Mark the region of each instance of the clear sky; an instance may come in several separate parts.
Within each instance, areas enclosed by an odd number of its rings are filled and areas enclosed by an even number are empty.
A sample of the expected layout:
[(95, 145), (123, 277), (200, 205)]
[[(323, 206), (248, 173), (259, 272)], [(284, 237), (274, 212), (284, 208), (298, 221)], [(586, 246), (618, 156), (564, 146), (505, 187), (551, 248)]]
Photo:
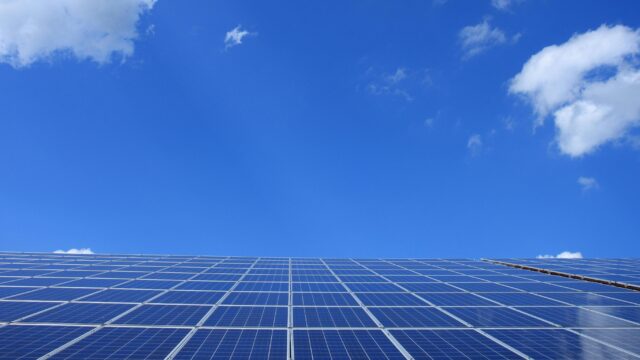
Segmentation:
[(84, 0), (0, 0), (0, 250), (37, 251), (88, 247), (99, 253), (154, 253), (230, 255), (360, 257), (524, 257), (578, 250), (588, 257), (640, 256), (640, 60), (640, 2), (633, 0), (610, 1), (478, 0), (337, 1), (97, 0), (88, 8)]

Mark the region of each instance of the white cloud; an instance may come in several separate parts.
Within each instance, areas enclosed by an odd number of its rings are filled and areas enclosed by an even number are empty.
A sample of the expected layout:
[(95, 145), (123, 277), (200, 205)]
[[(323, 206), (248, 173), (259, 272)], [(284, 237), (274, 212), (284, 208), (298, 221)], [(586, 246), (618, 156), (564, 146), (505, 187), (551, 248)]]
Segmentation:
[(132, 55), (134, 51), (134, 40), (138, 38), (137, 24), (141, 15), (154, 7), (155, 0), (0, 0), (0, 62), (8, 64), (16, 68), (28, 66), (37, 61), (49, 60), (57, 55), (73, 56), (79, 60), (89, 59), (101, 64), (109, 62), (116, 53), (125, 58)]
[[(470, 58), (481, 53), (490, 48), (499, 45), (504, 44), (510, 41), (504, 31), (491, 25), (488, 18), (487, 18), (478, 24), (467, 26), (461, 29), (458, 35), (462, 49), (464, 53), (464, 58)], [(516, 42), (519, 38), (519, 34), (513, 37), (511, 41)]]
[(561, 259), (582, 259), (583, 257), (582, 253), (580, 252), (576, 252), (564, 251), (559, 254), (554, 256), (555, 255), (538, 255), (537, 258), (540, 259), (550, 259), (554, 258)]
[(90, 255), (95, 253), (89, 248), (79, 248), (81, 249), (71, 248), (73, 249), (65, 250), (57, 250), (53, 252), (56, 254), (65, 254), (84, 255)]
[(579, 177), (577, 181), (580, 186), (581, 186), (583, 191), (588, 191), (593, 189), (597, 189), (599, 186), (599, 184), (595, 178), (591, 177)]
[(531, 103), (538, 118), (537, 124), (541, 125), (546, 116), (552, 115), (555, 121), (556, 141), (561, 152), (572, 157), (579, 157), (594, 151), (602, 145), (627, 136), (630, 129), (640, 125), (640, 71), (634, 58), (640, 54), (640, 31), (620, 25), (611, 27), (602, 24), (598, 29), (574, 36), (563, 44), (549, 46), (534, 55), (526, 62), (521, 71), (512, 80), (509, 91), (514, 94), (521, 94)]
[(227, 32), (224, 39), (225, 49), (226, 49), (242, 44), (243, 39), (246, 37), (255, 34), (242, 29), (240, 24), (233, 29)]
[(403, 68), (397, 68), (395, 72), (393, 74), (386, 76), (387, 80), (391, 83), (397, 83), (403, 80), (407, 77), (406, 70)]
[(491, 3), (493, 7), (499, 10), (507, 10), (511, 5), (512, 1), (510, 0), (492, 0)]
[(467, 147), (470, 152), (473, 156), (477, 155), (481, 152), (483, 145), (481, 135), (477, 134), (474, 134), (469, 137), (467, 144)]

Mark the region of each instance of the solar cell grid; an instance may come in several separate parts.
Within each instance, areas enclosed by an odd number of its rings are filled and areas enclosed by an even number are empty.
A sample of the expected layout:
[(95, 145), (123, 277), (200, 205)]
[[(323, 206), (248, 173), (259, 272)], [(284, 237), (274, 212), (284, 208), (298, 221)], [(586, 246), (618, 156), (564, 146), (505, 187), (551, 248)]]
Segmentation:
[(428, 306), (428, 304), (420, 298), (408, 293), (355, 293), (365, 306)]
[(98, 291), (97, 289), (77, 288), (44, 288), (10, 297), (11, 300), (23, 300), (64, 301), (68, 301), (76, 299)]
[(17, 359), (37, 359), (81, 335), (91, 330), (93, 328), (81, 327), (59, 326), (6, 326), (0, 328), (0, 359), (12, 360)]
[(216, 308), (209, 318), (205, 321), (204, 326), (221, 327), (286, 327), (288, 320), (288, 308), (284, 307), (264, 306), (221, 306)]
[(285, 359), (287, 356), (287, 332), (283, 330), (216, 330), (200, 329), (194, 335), (177, 354), (175, 358), (179, 360), (238, 359)]
[(479, 333), (474, 330), (391, 330), (391, 334), (398, 340), (414, 359), (420, 359), (447, 360), (455, 359), (521, 359), (520, 356)]
[(153, 299), (151, 303), (180, 304), (216, 304), (221, 299), (225, 292), (197, 291), (177, 291), (169, 291)]
[(195, 326), (205, 315), (211, 309), (207, 306), (173, 305), (142, 305), (113, 322), (116, 324), (141, 325), (182, 325)]
[(181, 341), (189, 331), (185, 329), (153, 328), (111, 328), (107, 327), (99, 330), (51, 357), (51, 359), (76, 359), (80, 360), (89, 359), (162, 359), (171, 352), (176, 345)]
[(520, 330), (487, 330), (486, 332), (532, 358), (539, 359), (572, 359), (576, 358), (589, 359), (635, 359), (635, 357), (617, 350), (609, 346), (589, 339), (568, 331), (560, 329), (550, 329), (538, 330), (534, 329)]
[(362, 308), (356, 307), (293, 307), (293, 323), (294, 327), (320, 327), (324, 328), (339, 327), (376, 327), (376, 323), (371, 318)]
[(295, 354), (295, 359), (405, 359), (404, 355), (398, 350), (382, 331), (376, 330), (294, 330)]
[(15, 321), (26, 316), (36, 313), (55, 306), (60, 305), (60, 303), (52, 302), (29, 302), (7, 301), (0, 301), (0, 322), (6, 322)]
[(371, 307), (369, 309), (378, 320), (386, 327), (398, 327), (402, 328), (409, 327), (423, 327), (427, 328), (438, 327), (464, 327), (465, 325), (457, 320), (441, 311), (436, 308), (428, 307), (389, 307), (381, 308)]
[(320, 306), (357, 306), (358, 304), (351, 294), (347, 293), (293, 293), (293, 305)]
[(68, 303), (55, 308), (21, 320), (21, 322), (76, 324), (102, 324), (132, 308), (135, 305), (129, 304), (106, 304), (84, 303)]

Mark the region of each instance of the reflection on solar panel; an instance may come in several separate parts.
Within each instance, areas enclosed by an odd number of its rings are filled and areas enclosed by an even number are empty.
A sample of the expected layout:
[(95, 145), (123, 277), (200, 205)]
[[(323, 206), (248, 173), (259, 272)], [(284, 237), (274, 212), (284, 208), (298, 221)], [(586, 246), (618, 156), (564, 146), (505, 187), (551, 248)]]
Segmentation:
[(462, 259), (324, 259), (115, 255), (77, 255), (0, 253), (0, 359), (30, 358), (95, 359), (173, 359), (287, 359), (363, 358), (378, 359), (506, 359), (526, 357), (541, 358), (625, 359), (640, 358), (640, 293), (632, 287), (640, 284), (640, 260), (607, 260), (507, 259), (509, 264), (521, 263), (528, 268), (539, 267), (548, 273), (485, 261)]

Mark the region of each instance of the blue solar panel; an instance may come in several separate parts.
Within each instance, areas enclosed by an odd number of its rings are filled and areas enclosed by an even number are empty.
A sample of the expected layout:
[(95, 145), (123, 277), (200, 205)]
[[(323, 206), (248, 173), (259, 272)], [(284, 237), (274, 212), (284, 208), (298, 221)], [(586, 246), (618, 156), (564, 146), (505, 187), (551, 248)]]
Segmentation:
[(280, 293), (270, 292), (266, 293), (252, 292), (232, 292), (224, 299), (223, 304), (244, 305), (288, 305), (288, 293)]
[(82, 301), (101, 302), (123, 302), (136, 303), (143, 302), (161, 293), (159, 290), (131, 290), (111, 289), (107, 289), (81, 298)]
[(391, 333), (408, 352), (415, 359), (451, 360), (452, 359), (481, 359), (494, 360), (503, 359), (521, 359), (520, 356), (474, 330), (391, 330)]
[(44, 310), (55, 306), (61, 303), (49, 302), (29, 302), (7, 301), (0, 301), (0, 322), (8, 322), (17, 320), (24, 317)]
[(592, 311), (576, 307), (524, 307), (519, 309), (527, 313), (565, 327), (619, 327), (640, 326), (640, 325), (621, 320)]
[(603, 344), (589, 339), (568, 331), (560, 329), (539, 329), (514, 330), (487, 330), (487, 333), (532, 358), (539, 359), (574, 359), (578, 358), (585, 359), (634, 359), (637, 358)]
[(70, 301), (95, 292), (97, 291), (96, 289), (74, 288), (46, 288), (10, 297), (13, 300), (33, 300), (56, 301)]
[(221, 292), (199, 291), (169, 291), (150, 301), (154, 303), (179, 304), (216, 304), (222, 297), (225, 293)]
[(495, 303), (470, 293), (418, 293), (417, 295), (434, 305), (439, 306), (495, 306)]
[(37, 290), (37, 288), (31, 287), (0, 287), (0, 299), (5, 298), (24, 293), (32, 291)]
[(22, 320), (22, 322), (53, 323), (86, 324), (102, 324), (132, 308), (135, 305), (129, 304), (106, 304), (84, 303), (69, 303), (63, 305), (39, 314)]
[(408, 293), (357, 293), (358, 298), (360, 299), (365, 306), (426, 306), (429, 305), (420, 298)]
[(292, 288), (294, 292), (346, 292), (347, 290), (342, 284), (334, 283), (293, 283)]
[(578, 292), (580, 293), (545, 293), (544, 296), (563, 302), (574, 305), (589, 306), (600, 306), (633, 305), (627, 302), (606, 297), (590, 293)]
[(358, 304), (356, 300), (348, 293), (293, 293), (293, 305), (320, 306), (357, 306)]
[(237, 291), (246, 291), (253, 292), (251, 291), (280, 292), (285, 292), (289, 291), (289, 284), (281, 282), (247, 282), (243, 281), (238, 283), (238, 284), (234, 290)]
[(474, 326), (481, 327), (537, 327), (541, 326), (549, 328), (550, 324), (539, 320), (506, 307), (480, 307), (478, 308), (447, 308), (448, 312)]
[(94, 359), (162, 359), (169, 354), (189, 331), (185, 329), (153, 328), (111, 328), (107, 327), (99, 330), (53, 356), (52, 359), (75, 359), (79, 360)]
[(102, 288), (111, 287), (122, 283), (126, 281), (121, 279), (78, 279), (80, 280), (75, 280), (64, 283), (64, 287), (77, 287), (98, 288)]
[[(180, 358), (307, 358), (400, 358), (406, 357), (436, 359), (505, 359), (521, 354), (565, 358), (573, 350), (571, 358), (614, 358), (628, 355), (607, 344), (636, 353), (640, 326), (640, 299), (637, 292), (613, 286), (535, 272), (482, 261), (459, 259), (344, 259), (201, 257), (187, 256), (0, 254), (0, 283), (0, 290), (10, 293), (0, 301), (0, 322), (13, 322), (0, 328), (15, 327), (63, 328), (81, 324), (86, 332), (100, 328), (85, 339), (51, 346), (43, 352), (64, 350), (52, 357), (97, 358), (164, 358), (170, 353)], [(622, 260), (539, 261), (534, 259), (528, 264), (549, 266), (558, 271), (629, 281), (640, 280), (640, 261)], [(485, 332), (525, 331), (534, 331), (526, 343), (510, 347)], [(544, 331), (558, 336), (564, 350), (544, 349)], [(171, 335), (137, 335), (148, 330), (178, 330), (182, 330), (175, 340)], [(37, 350), (48, 339), (28, 338)], [(571, 329), (567, 335), (554, 330)], [(532, 344), (537, 337), (543, 345)]]
[(174, 288), (177, 290), (193, 290), (216, 291), (225, 291), (231, 289), (234, 283), (230, 282), (221, 282), (199, 281), (187, 281)]
[(287, 359), (287, 332), (283, 330), (216, 330), (200, 329), (194, 335), (185, 345), (174, 359), (181, 360), (250, 359)]
[(398, 350), (382, 331), (376, 330), (294, 330), (294, 343), (295, 359), (390, 359), (405, 359), (404, 355)]
[(363, 327), (376, 327), (375, 323), (367, 313), (362, 308), (356, 307), (293, 307), (293, 323), (294, 327), (350, 327), (354, 328)]
[(2, 285), (13, 286), (49, 286), (56, 285), (72, 281), (74, 279), (64, 278), (39, 278), (24, 278), (6, 283)]
[(617, 347), (640, 355), (640, 337), (640, 329), (626, 329), (578, 329), (577, 331), (587, 336), (607, 343)]
[(587, 307), (590, 309), (597, 312), (613, 316), (640, 324), (640, 307), (636, 306), (624, 307), (610, 307)]
[(168, 305), (143, 305), (113, 322), (116, 324), (141, 325), (186, 325), (195, 326), (211, 308), (207, 306)]
[(288, 307), (258, 306), (221, 306), (216, 308), (209, 318), (205, 321), (204, 326), (233, 327), (286, 327), (288, 320)]
[(503, 305), (512, 306), (562, 306), (563, 304), (557, 301), (533, 294), (525, 293), (482, 293), (481, 295), (484, 297), (499, 303)]
[(176, 281), (154, 280), (134, 280), (129, 282), (116, 286), (116, 288), (142, 289), (170, 289), (181, 283)]
[(369, 309), (378, 320), (386, 327), (398, 327), (402, 328), (407, 327), (464, 327), (465, 325), (439, 310), (435, 308), (425, 307), (385, 307), (379, 308), (373, 307)]
[(15, 359), (37, 359), (56, 349), (66, 343), (91, 330), (93, 328), (85, 327), (57, 326), (6, 326), (0, 328), (0, 359), (14, 360)]

